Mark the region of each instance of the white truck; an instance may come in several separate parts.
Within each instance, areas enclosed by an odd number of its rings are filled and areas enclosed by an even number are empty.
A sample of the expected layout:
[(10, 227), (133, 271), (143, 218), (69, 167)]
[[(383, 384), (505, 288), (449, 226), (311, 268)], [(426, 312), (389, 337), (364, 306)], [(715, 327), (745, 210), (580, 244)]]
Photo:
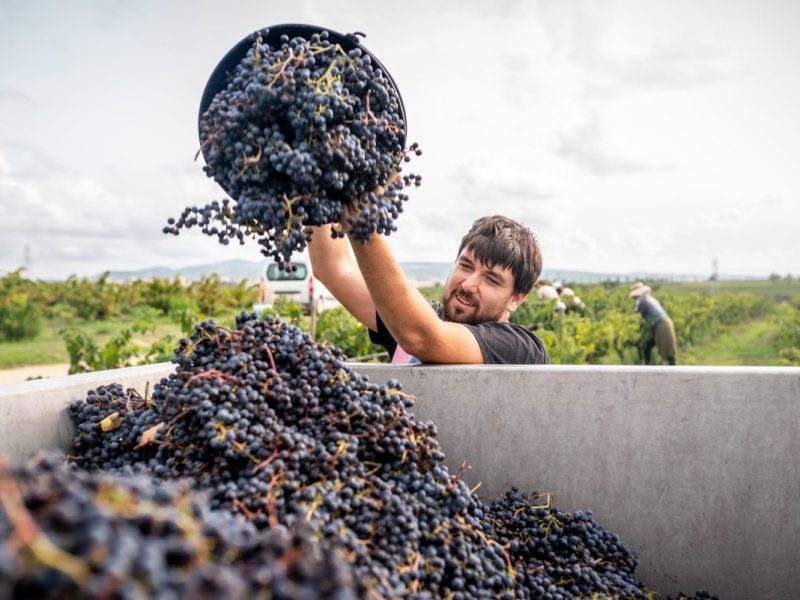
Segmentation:
[(281, 270), (277, 263), (272, 263), (267, 266), (260, 296), (260, 302), (254, 305), (255, 312), (259, 313), (263, 310), (272, 306), (277, 298), (283, 297), (302, 306), (305, 314), (317, 313), (339, 305), (338, 301), (333, 296), (328, 289), (313, 277), (310, 263), (303, 261), (291, 262), (291, 267), (286, 270)]

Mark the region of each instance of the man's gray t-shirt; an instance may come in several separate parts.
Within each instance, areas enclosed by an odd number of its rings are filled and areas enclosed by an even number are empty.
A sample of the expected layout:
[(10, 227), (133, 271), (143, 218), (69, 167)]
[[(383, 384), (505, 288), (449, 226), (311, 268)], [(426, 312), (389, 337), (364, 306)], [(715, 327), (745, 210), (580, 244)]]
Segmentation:
[[(528, 329), (512, 323), (491, 321), (474, 325), (465, 324), (474, 335), (481, 349), (485, 364), (550, 364), (550, 358), (542, 341)], [(400, 347), (386, 328), (380, 316), (376, 314), (377, 331), (369, 330), (370, 340), (385, 347), (393, 364), (420, 364), (419, 360), (408, 354)], [(446, 320), (442, 306), (436, 302), (430, 302), (440, 319)]]

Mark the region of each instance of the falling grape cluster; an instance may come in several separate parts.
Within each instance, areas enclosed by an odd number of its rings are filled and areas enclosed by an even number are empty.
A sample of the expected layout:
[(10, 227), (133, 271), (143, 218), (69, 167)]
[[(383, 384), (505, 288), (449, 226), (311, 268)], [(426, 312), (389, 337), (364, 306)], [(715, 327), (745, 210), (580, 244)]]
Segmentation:
[(213, 201), (203, 208), (187, 207), (177, 220), (170, 218), (164, 232), (177, 234), (181, 229), (196, 226), (226, 245), (233, 238), (243, 244), (245, 237), (255, 237), (264, 255), (273, 257), (278, 263), (286, 266), (293, 252), (302, 250), (311, 235), (308, 226), (340, 222), (346, 207), (353, 237), (366, 242), (373, 233), (391, 234), (407, 196), (403, 191), (408, 186), (421, 184), (420, 176), (402, 173), (401, 164), (421, 152), (415, 143), (405, 149), (405, 126), (400, 96), (390, 79), (359, 46), (346, 52), (341, 45), (330, 41), (326, 30), (306, 38), (281, 36), (279, 44), (269, 45), (265, 40), (268, 29), (253, 34), (253, 46), (230, 74), (227, 86), (218, 92), (200, 119), (201, 150), (206, 160), (205, 172), (223, 187), (233, 200)]
[(313, 343), (309, 335), (276, 319), (243, 313), (232, 330), (208, 321), (199, 323), (191, 337), (182, 341), (175, 353), (176, 371), (143, 396), (116, 384), (97, 388), (70, 407), (77, 429), (70, 460), (82, 469), (115, 471), (137, 469), (159, 480), (187, 479), (208, 498), (209, 509), (240, 515), (259, 530), (313, 528), (322, 544), (344, 554), (359, 584), (385, 598), (514, 598), (647, 597), (650, 592), (635, 578), (637, 555), (615, 535), (596, 523), (588, 512), (565, 513), (553, 507), (550, 495), (509, 493), (492, 501), (483, 501), (457, 474), (448, 472), (433, 423), (416, 420), (412, 413), (413, 401), (394, 379), (381, 386), (350, 370), (337, 348)]
[(280, 599), (327, 598), (342, 600), (366, 598), (366, 589), (355, 581), (352, 570), (336, 548), (318, 543), (312, 532), (296, 528), (292, 533), (280, 526), (260, 531), (244, 519), (225, 512), (211, 512), (185, 482), (156, 485), (148, 476), (126, 473), (124, 477), (101, 473), (95, 474), (64, 468), (62, 455), (49, 454), (34, 463), (12, 471), (0, 463), (0, 598), (50, 599), (77, 598), (207, 598), (246, 599), (255, 597)]

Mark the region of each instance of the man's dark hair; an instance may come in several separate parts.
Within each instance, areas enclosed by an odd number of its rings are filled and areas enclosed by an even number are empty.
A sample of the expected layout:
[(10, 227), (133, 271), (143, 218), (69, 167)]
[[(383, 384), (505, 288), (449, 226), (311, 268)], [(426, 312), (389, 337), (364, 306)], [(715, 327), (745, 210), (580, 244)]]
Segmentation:
[(529, 293), (542, 271), (542, 256), (538, 242), (529, 228), (509, 218), (499, 215), (483, 217), (475, 221), (469, 231), (462, 239), (457, 256), (465, 249), (469, 250), (478, 260), (489, 268), (499, 265), (507, 268), (512, 272), (514, 279), (514, 293)]

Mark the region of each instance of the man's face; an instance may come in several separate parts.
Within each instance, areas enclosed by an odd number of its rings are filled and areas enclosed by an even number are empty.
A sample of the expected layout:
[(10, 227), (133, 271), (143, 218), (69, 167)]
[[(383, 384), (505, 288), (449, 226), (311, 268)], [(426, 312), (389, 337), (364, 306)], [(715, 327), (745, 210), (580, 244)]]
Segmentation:
[(444, 309), (448, 320), (459, 323), (474, 324), (491, 321), (507, 321), (509, 315), (527, 295), (513, 292), (514, 278), (510, 269), (496, 264), (490, 269), (474, 257), (470, 250), (465, 249), (460, 254), (446, 282), (444, 292)]

